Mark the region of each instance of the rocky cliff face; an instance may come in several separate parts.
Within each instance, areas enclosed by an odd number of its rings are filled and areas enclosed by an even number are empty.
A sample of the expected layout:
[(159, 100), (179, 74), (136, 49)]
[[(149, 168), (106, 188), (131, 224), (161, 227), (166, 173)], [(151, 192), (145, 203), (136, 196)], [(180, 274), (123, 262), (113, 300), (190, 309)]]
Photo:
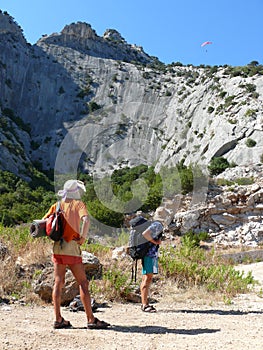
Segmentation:
[(33, 47), (25, 41), (21, 29), (7, 13), (0, 13), (0, 89), (1, 115), (0, 146), (2, 154), (0, 168), (25, 176), (30, 162), (40, 162), (44, 169), (54, 169), (58, 172), (75, 172), (79, 166), (89, 172), (101, 172), (125, 165), (131, 166), (142, 163), (155, 164), (157, 170), (163, 165), (174, 165), (183, 160), (186, 165), (198, 163), (205, 169), (214, 156), (222, 156), (239, 166), (261, 163), (263, 152), (263, 69), (256, 63), (243, 67), (197, 67), (174, 64), (166, 66), (144, 52), (142, 48), (127, 43), (116, 30), (108, 30), (100, 38), (89, 24), (79, 22), (68, 25), (59, 33), (42, 37)]

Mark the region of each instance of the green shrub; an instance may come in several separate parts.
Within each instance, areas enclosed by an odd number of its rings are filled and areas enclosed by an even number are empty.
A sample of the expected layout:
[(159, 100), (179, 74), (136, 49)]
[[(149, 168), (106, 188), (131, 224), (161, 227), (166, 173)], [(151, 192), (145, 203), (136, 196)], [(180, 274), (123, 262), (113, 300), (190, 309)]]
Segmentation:
[(91, 201), (93, 202), (88, 201), (87, 206), (89, 213), (97, 220), (102, 223), (111, 227), (121, 227), (121, 226), (123, 222), (123, 213), (119, 212), (117, 212), (108, 208), (102, 203), (97, 199), (98, 200)]
[(150, 73), (148, 72), (143, 72), (143, 78), (146, 79), (150, 79), (151, 77)]
[(233, 96), (229, 96), (225, 98), (225, 108), (227, 108), (232, 105), (236, 104), (234, 101), (234, 100), (236, 96), (232, 95)]
[(199, 247), (200, 245), (200, 241), (209, 239), (209, 235), (207, 232), (195, 233), (191, 231), (182, 236), (181, 241), (182, 245), (190, 248)]
[[(196, 176), (196, 170), (191, 167), (188, 168), (180, 163), (177, 167), (169, 168), (162, 168), (159, 173), (155, 173), (154, 168), (142, 164), (133, 168), (128, 167), (116, 170), (114, 170), (110, 178), (102, 178), (98, 187), (95, 192), (93, 179), (83, 174), (80, 179), (86, 183), (87, 192), (83, 199), (87, 204), (92, 216), (106, 224), (113, 225), (115, 227), (120, 227), (122, 213), (134, 210), (133, 208), (147, 212), (156, 209), (160, 204), (163, 196), (171, 196), (175, 194), (192, 192), (193, 186), (193, 171)], [(107, 209), (100, 201), (101, 195), (104, 199), (104, 204), (112, 209)]]
[(215, 259), (214, 252), (212, 251), (206, 251), (194, 245), (183, 244), (177, 248), (171, 247), (166, 248), (160, 247), (160, 268), (167, 279), (168, 278), (173, 279), (178, 286), (182, 288), (187, 288), (195, 286), (203, 286), (209, 293), (218, 292), (230, 296), (234, 296), (238, 293), (246, 293), (249, 289), (249, 285), (255, 283), (251, 273), (244, 277), (242, 272), (236, 271), (232, 265), (222, 263), (219, 259)]
[(210, 106), (208, 108), (208, 113), (210, 113), (210, 114), (214, 111), (214, 107)]
[[(43, 217), (44, 214), (55, 199), (54, 193), (50, 191), (50, 183), (45, 179), (44, 175), (35, 170), (35, 178), (33, 178), (30, 184), (22, 180), (13, 174), (5, 171), (0, 171), (0, 222), (5, 226), (13, 226), (17, 224), (27, 223), (35, 219)], [(42, 186), (46, 186), (45, 190)]]
[(97, 243), (90, 243), (87, 241), (83, 244), (83, 248), (84, 250), (87, 249), (89, 253), (96, 255), (96, 256), (100, 254), (104, 254), (104, 255), (110, 252), (111, 252), (111, 248), (107, 246)]
[(8, 117), (20, 128), (25, 131), (29, 133), (31, 132), (31, 128), (29, 123), (25, 124), (21, 117), (16, 116), (13, 110), (9, 108), (4, 108), (2, 111), (3, 115)]
[(95, 102), (96, 101), (92, 101), (88, 104), (89, 110), (89, 112), (92, 112), (101, 108), (102, 107)]
[(114, 300), (119, 301), (127, 299), (127, 295), (131, 292), (133, 288), (132, 285), (130, 268), (126, 266), (122, 266), (117, 262), (116, 262), (110, 266), (105, 267), (103, 273), (103, 277), (101, 283), (91, 281), (90, 286), (90, 292), (94, 295), (102, 295), (109, 300), (113, 301)]
[(236, 182), (232, 181), (226, 179), (220, 178), (216, 180), (216, 184), (219, 186), (231, 186), (235, 184), (235, 183)]
[(249, 109), (245, 112), (245, 116), (248, 117), (255, 117), (256, 115), (256, 111), (252, 109)]
[(229, 118), (228, 121), (230, 124), (236, 124), (237, 122), (237, 120), (235, 119)]
[(64, 88), (62, 87), (64, 86), (60, 86), (59, 90), (59, 94), (64, 94), (65, 92)]
[(210, 173), (210, 175), (217, 175), (221, 173), (225, 170), (230, 167), (230, 165), (226, 158), (220, 157), (215, 157), (213, 158), (212, 158), (208, 167), (208, 169)]
[(248, 93), (252, 93), (256, 91), (256, 85), (254, 84), (249, 83), (244, 86), (246, 90)]
[(2, 226), (4, 225), (0, 223), (0, 235), (1, 239), (8, 242), (17, 249), (19, 250), (21, 247), (25, 247), (30, 237), (29, 236), (29, 226), (18, 226), (14, 228), (10, 227)]
[(185, 194), (190, 192), (193, 190), (194, 176), (202, 176), (201, 170), (197, 167), (191, 166), (187, 167), (183, 164), (185, 160), (183, 160), (174, 167), (162, 167), (159, 173), (161, 177), (163, 187), (163, 195), (167, 197), (172, 196), (176, 194)]
[(253, 177), (251, 178), (240, 178), (236, 180), (237, 184), (241, 186), (248, 185), (250, 185), (254, 183), (254, 179)]
[(259, 99), (257, 98), (261, 95), (257, 92), (253, 92), (252, 94), (251, 92), (251, 97), (255, 99)]
[(246, 146), (251, 148), (255, 146), (256, 145), (256, 141), (250, 138), (249, 137), (246, 141)]
[(225, 91), (221, 91), (223, 92), (220, 92), (219, 96), (223, 99), (227, 94), (227, 92)]
[(30, 145), (32, 149), (33, 150), (37, 150), (41, 145), (42, 144), (33, 140), (31, 140)]
[(84, 88), (80, 91), (78, 93), (76, 96), (83, 99), (86, 95), (87, 97), (91, 91), (89, 86), (88, 86)]

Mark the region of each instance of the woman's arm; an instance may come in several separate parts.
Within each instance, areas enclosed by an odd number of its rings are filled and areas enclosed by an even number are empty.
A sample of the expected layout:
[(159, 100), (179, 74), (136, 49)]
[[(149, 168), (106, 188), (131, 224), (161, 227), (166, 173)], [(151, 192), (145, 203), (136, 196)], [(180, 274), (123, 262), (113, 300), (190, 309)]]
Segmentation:
[(80, 245), (84, 243), (87, 237), (89, 229), (90, 223), (89, 217), (88, 216), (84, 216), (82, 218), (81, 217), (82, 223), (80, 235), (80, 239), (77, 241)]
[(161, 240), (160, 239), (156, 240), (152, 238), (152, 236), (150, 228), (147, 229), (142, 233), (143, 237), (152, 243), (156, 245), (157, 245), (161, 244)]

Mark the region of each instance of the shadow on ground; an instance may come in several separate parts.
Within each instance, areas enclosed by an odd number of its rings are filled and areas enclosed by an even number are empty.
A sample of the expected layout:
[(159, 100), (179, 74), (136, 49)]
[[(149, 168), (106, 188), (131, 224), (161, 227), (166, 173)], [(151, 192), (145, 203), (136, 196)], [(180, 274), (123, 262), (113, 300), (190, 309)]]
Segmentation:
[(257, 311), (259, 310), (252, 311), (254, 310), (249, 311), (233, 310), (222, 310), (218, 309), (204, 310), (192, 310), (184, 309), (174, 310), (166, 309), (168, 310), (163, 309), (162, 310), (158, 310), (158, 313), (185, 313), (208, 314), (227, 315), (236, 315), (240, 316), (241, 315), (245, 315), (254, 313), (259, 314), (263, 314), (263, 311)]
[(109, 328), (109, 330), (111, 329), (118, 332), (131, 333), (135, 333), (156, 334), (175, 334), (194, 335), (219, 332), (221, 330), (219, 329), (200, 328), (190, 329), (183, 329), (169, 328), (161, 326), (124, 326), (116, 325)]

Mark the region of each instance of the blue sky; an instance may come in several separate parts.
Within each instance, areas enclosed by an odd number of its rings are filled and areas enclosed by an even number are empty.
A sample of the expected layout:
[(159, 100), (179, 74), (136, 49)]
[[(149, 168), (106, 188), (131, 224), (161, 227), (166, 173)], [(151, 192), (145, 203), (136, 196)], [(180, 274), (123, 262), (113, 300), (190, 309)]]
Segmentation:
[[(149, 55), (158, 57), (164, 63), (180, 62), (184, 64), (204, 65), (222, 65), (226, 64), (234, 66), (245, 65), (255, 60), (263, 65), (263, 27), (262, 22), (263, 0), (252, 0), (248, 1), (238, 0), (167, 0), (160, 1), (154, 0), (72, 0), (37, 0), (0, 0), (0, 9), (9, 13), (23, 29), (26, 40), (33, 44), (44, 34), (50, 34), (61, 31), (65, 25), (79, 21), (89, 23), (99, 36), (102, 36), (106, 29), (116, 29), (129, 44), (135, 44), (141, 46)], [(204, 41), (212, 41), (211, 45), (200, 47)]]

